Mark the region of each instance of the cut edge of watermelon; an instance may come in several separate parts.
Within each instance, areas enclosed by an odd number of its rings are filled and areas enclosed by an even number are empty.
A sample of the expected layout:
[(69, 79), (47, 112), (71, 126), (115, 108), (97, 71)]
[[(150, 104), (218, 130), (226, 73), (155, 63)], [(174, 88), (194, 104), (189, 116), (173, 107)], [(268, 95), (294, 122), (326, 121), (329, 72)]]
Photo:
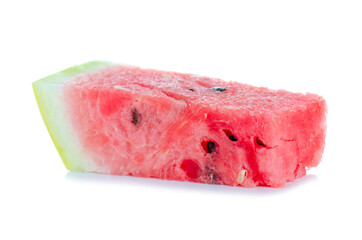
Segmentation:
[(64, 102), (63, 92), (60, 86), (82, 74), (88, 74), (98, 70), (104, 68), (114, 65), (113, 63), (101, 61), (94, 61), (71, 67), (34, 82), (32, 85), (36, 100), (44, 122), (47, 128), (53, 142), (66, 168), (71, 171), (82, 171), (97, 172), (101, 169), (93, 163), (89, 161), (90, 159), (86, 152), (81, 146), (71, 126), (69, 117), (66, 113), (66, 108)]

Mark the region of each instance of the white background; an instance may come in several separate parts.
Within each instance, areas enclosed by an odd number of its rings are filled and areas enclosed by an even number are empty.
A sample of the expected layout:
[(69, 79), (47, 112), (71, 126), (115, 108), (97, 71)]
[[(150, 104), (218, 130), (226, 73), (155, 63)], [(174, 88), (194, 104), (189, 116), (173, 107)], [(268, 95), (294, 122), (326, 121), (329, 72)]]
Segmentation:
[[(0, 239), (240, 239), (362, 239), (362, 174), (362, 130), (362, 87), (362, 1), (356, 1), (195, 1), (44, 1), (11, 1), (1, 0), (0, 5), (0, 144)], [(124, 177), (69, 173), (63, 165), (41, 119), (31, 87), (32, 82), (62, 69), (92, 60), (107, 60), (150, 68), (198, 74), (273, 88), (282, 88), (292, 91), (317, 93), (325, 97), (329, 108), (327, 142), (322, 163), (305, 177), (280, 189), (260, 188), (251, 189)]]

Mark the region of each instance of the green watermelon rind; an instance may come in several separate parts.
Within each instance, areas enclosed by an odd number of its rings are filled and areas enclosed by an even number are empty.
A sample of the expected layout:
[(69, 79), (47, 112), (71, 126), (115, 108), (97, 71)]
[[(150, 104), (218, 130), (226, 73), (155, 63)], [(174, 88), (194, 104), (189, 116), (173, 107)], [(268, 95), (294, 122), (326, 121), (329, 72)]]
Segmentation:
[(72, 127), (69, 116), (66, 112), (65, 101), (63, 94), (63, 87), (67, 81), (71, 81), (81, 75), (85, 74), (89, 74), (103, 68), (106, 68), (114, 64), (110, 62), (97, 61), (93, 61), (80, 65), (74, 66), (36, 81), (32, 84), (34, 93), (43, 119), (46, 126), (56, 148), (64, 164), (68, 170), (72, 171), (85, 172), (85, 171), (94, 172), (101, 171), (92, 161), (80, 144), (73, 128)]

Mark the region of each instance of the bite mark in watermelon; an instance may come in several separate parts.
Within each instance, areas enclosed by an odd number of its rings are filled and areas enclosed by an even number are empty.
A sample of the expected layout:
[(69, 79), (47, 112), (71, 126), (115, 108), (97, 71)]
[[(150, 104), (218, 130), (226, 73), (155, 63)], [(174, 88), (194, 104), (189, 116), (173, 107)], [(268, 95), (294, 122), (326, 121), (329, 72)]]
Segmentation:
[(57, 149), (66, 167), (72, 171), (159, 178), (163, 179), (250, 187), (257, 186), (282, 187), (285, 183), (306, 175), (306, 168), (317, 166), (321, 159), (325, 141), (326, 127), (326, 104), (323, 98), (314, 94), (302, 94), (251, 86), (235, 82), (226, 82), (218, 79), (186, 74), (153, 70), (104, 62), (91, 62), (68, 69), (33, 83), (33, 87), (42, 116)]

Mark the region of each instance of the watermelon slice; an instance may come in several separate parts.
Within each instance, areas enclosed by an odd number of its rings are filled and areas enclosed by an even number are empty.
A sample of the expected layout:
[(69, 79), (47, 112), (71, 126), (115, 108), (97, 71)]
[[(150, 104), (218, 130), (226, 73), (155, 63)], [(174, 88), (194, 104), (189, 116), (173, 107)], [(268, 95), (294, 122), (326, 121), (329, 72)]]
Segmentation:
[(57, 149), (66, 167), (72, 171), (134, 176), (248, 187), (261, 186), (279, 187), (306, 174), (306, 168), (316, 167), (321, 159), (325, 143), (326, 125), (326, 103), (322, 97), (312, 94), (291, 93), (283, 90), (271, 90), (218, 79), (178, 73), (152, 70), (103, 62), (92, 62), (73, 67), (33, 83), (33, 87), (42, 116)]

